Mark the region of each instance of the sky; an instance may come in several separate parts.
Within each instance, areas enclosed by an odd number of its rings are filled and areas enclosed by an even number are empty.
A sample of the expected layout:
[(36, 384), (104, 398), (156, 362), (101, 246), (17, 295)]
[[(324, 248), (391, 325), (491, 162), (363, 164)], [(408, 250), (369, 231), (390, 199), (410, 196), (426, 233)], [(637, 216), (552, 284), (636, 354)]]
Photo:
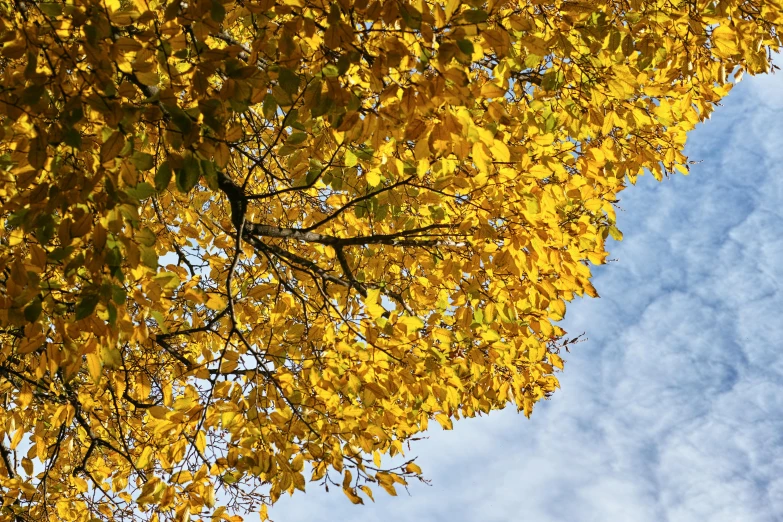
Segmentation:
[(395, 498), (377, 490), (375, 504), (354, 507), (339, 489), (328, 493), (312, 482), (306, 494), (285, 495), (269, 512), (275, 522), (319, 519), (370, 522), (422, 520), (429, 522), (671, 521), (756, 522), (783, 520), (783, 278), (783, 71), (775, 76), (744, 78), (707, 122), (690, 135), (687, 151), (692, 160), (702, 160), (687, 177), (679, 175), (659, 183), (647, 175), (621, 194), (618, 223), (625, 240), (609, 245), (613, 262), (594, 270), (594, 283), (602, 298), (571, 303), (563, 325), (572, 336), (584, 332), (588, 340), (572, 348), (560, 378), (562, 387), (551, 400), (538, 404), (530, 421), (513, 409), (455, 423), (454, 431), (430, 430), (428, 439), (413, 444), (412, 453), (432, 485), (415, 483)]

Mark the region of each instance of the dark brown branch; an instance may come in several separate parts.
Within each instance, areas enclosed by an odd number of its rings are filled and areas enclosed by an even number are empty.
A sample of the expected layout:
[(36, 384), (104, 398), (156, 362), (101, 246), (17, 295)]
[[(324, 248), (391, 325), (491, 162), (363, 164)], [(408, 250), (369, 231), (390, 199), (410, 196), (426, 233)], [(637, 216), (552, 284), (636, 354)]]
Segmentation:
[(359, 292), (363, 297), (367, 297), (366, 287), (362, 284), (356, 280), (350, 267), (342, 247), (335, 248), (336, 256), (345, 276), (349, 279), (352, 286), (356, 287)]
[(16, 476), (10, 462), (10, 453), (8, 449), (2, 444), (0, 444), (0, 457), (1, 457), (8, 473), (9, 478), (13, 479)]
[(165, 349), (169, 354), (186, 367), (189, 372), (193, 369), (193, 363), (188, 360), (181, 354), (172, 347), (168, 342), (164, 340), (163, 336), (157, 335), (154, 339), (156, 343)]
[(303, 271), (310, 271), (324, 280), (349, 288), (352, 286), (351, 283), (333, 275), (313, 262), (285, 250), (275, 245), (265, 243), (255, 236), (250, 236), (245, 239), (255, 248), (262, 251), (269, 252), (292, 263), (299, 265), (299, 269)]
[(389, 234), (380, 234), (343, 238), (307, 231), (310, 229), (299, 229), (278, 227), (253, 223), (246, 223), (245, 228), (248, 234), (261, 237), (271, 237), (298, 240), (311, 243), (317, 243), (337, 247), (356, 245), (381, 244), (399, 246), (435, 246), (439, 240), (427, 239), (416, 239), (408, 237), (424, 233), (430, 230), (445, 228), (449, 229), (450, 225), (433, 224), (428, 226)]

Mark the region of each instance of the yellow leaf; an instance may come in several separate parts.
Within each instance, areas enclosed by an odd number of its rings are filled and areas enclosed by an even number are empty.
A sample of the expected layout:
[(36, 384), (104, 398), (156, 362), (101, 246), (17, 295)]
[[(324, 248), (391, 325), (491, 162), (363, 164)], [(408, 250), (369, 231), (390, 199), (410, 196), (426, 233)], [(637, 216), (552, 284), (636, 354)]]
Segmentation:
[(494, 140), (491, 150), (494, 156), (498, 161), (505, 162), (509, 162), (511, 157), (510, 152), (506, 144), (499, 140)]
[(99, 383), (102, 374), (103, 364), (103, 357), (98, 353), (94, 352), (86, 354), (86, 360), (88, 368), (89, 373), (91, 378), (94, 383)]
[(381, 180), (380, 171), (377, 169), (371, 169), (366, 173), (366, 178), (368, 185), (373, 187), (378, 185)]
[(359, 487), (362, 489), (361, 490), (374, 502), (372, 491), (368, 486), (364, 485)]
[(499, 86), (493, 82), (487, 82), (482, 86), (481, 91), (481, 95), (487, 99), (502, 98), (506, 95), (506, 90)]
[(101, 357), (104, 367), (110, 369), (116, 369), (122, 365), (122, 355), (117, 347), (111, 346), (105, 346), (101, 348)]
[(393, 483), (391, 483), (381, 482), (380, 484), (383, 489), (390, 495), (393, 496), (397, 496), (397, 493), (394, 487)]
[(550, 316), (555, 320), (561, 320), (564, 318), (566, 311), (566, 306), (563, 300), (559, 299), (555, 299), (549, 302), (550, 312)]
[(145, 72), (135, 72), (136, 76), (141, 83), (147, 86), (156, 86), (160, 83), (160, 78), (159, 74), (155, 71), (149, 71)]
[(212, 484), (208, 484), (205, 488), (204, 494), (203, 496), (206, 506), (210, 508), (214, 507), (216, 501), (215, 494), (215, 489)]
[(713, 30), (712, 35), (711, 34), (713, 43), (717, 48), (719, 56), (727, 57), (732, 56), (738, 53), (738, 49), (736, 40), (736, 36), (733, 30), (725, 24), (721, 24)]
[(384, 314), (387, 311), (383, 307), (377, 304), (373, 303), (366, 303), (365, 305), (368, 313), (372, 319), (376, 319)]
[(14, 450), (22, 440), (25, 433), (24, 427), (19, 427), (16, 431), (11, 439), (10, 448), (12, 450)]
[(227, 300), (221, 295), (217, 293), (211, 292), (208, 294), (208, 298), (205, 304), (207, 308), (216, 311), (221, 311), (225, 309), (227, 305)]
[(358, 496), (353, 488), (343, 487), (343, 491), (346, 496), (350, 499), (353, 504), (362, 504), (364, 503), (362, 499)]
[(29, 384), (25, 383), (19, 393), (17, 400), (19, 406), (23, 409), (27, 407), (31, 403), (33, 398), (33, 394), (32, 389)]
[(407, 328), (407, 333), (412, 333), (420, 329), (424, 326), (424, 322), (420, 318), (407, 315), (399, 318), (398, 323), (403, 325)]
[(88, 484), (83, 478), (76, 476), (71, 476), (70, 479), (76, 490), (82, 493), (87, 492), (88, 488)]
[(34, 471), (34, 467), (33, 463), (31, 459), (27, 457), (23, 457), (21, 461), (22, 466), (25, 472), (28, 476), (32, 475)]
[(153, 453), (153, 448), (150, 446), (145, 446), (142, 451), (136, 463), (136, 467), (142, 469), (146, 468), (150, 463), (151, 458)]
[(161, 406), (154, 406), (148, 409), (149, 412), (154, 418), (159, 419), (165, 419), (168, 412), (168, 408)]
[(411, 462), (406, 465), (406, 471), (410, 472), (411, 473), (422, 474), (422, 471), (420, 467), (416, 464), (412, 462)]
[(601, 149), (593, 147), (594, 148), (589, 149), (589, 154), (592, 158), (595, 164), (600, 167), (604, 166), (606, 162), (605, 155)]
[(449, 417), (449, 416), (443, 413), (440, 413), (435, 415), (436, 420), (441, 426), (445, 430), (452, 430), (453, 428), (452, 420)]
[(615, 226), (610, 226), (609, 229), (609, 233), (611, 237), (617, 241), (622, 241), (623, 237), (623, 235), (621, 231)]
[(472, 150), (472, 157), (473, 161), (480, 170), (484, 172), (488, 170), (491, 163), (491, 159), (487, 152), (486, 144), (485, 146), (481, 141), (474, 143)]
[(122, 53), (136, 52), (142, 49), (142, 45), (137, 41), (131, 38), (125, 37), (121, 37), (114, 41), (113, 47), (117, 52)]
[(24, 233), (22, 229), (14, 229), (9, 235), (9, 246), (15, 246), (21, 243), (24, 239)]
[(528, 345), (528, 358), (530, 362), (537, 362), (543, 359), (546, 353), (545, 347), (539, 343), (535, 341)]
[(195, 446), (202, 454), (206, 448), (206, 439), (204, 431), (199, 430), (195, 437)]
[(445, 15), (447, 21), (451, 20), (455, 13), (457, 13), (462, 2), (462, 0), (448, 0), (445, 10)]
[(538, 164), (530, 168), (528, 172), (532, 176), (539, 179), (543, 179), (551, 176), (552, 172), (549, 168), (544, 165)]

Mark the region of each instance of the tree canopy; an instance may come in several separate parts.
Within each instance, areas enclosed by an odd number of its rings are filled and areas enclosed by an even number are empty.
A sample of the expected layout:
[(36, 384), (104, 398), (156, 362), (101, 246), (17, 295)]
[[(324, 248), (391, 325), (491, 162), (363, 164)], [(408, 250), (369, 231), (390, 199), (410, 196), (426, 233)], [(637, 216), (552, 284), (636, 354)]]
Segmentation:
[(527, 415), (559, 386), (555, 372), (564, 368), (560, 352), (571, 341), (557, 324), (574, 296), (596, 296), (589, 266), (605, 263), (607, 237), (622, 238), (614, 223), (619, 192), (645, 171), (658, 178), (689, 169), (683, 150), (687, 132), (709, 116), (742, 73), (768, 73), (780, 44), (782, 0), (186, 0), (0, 0), (0, 520), (41, 521), (238, 519), (241, 513), (265, 511), (282, 493), (305, 489), (306, 481), (342, 489), (354, 503), (422, 476), (406, 445), (435, 421), (448, 430), (454, 420), (514, 405)]

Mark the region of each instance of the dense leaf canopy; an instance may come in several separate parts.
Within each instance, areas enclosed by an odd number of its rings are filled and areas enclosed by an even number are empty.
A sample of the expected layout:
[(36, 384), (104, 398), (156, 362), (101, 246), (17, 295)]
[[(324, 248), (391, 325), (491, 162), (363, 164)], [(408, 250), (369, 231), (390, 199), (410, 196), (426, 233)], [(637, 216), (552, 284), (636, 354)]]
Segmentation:
[(340, 488), (356, 503), (379, 487), (390, 493), (421, 472), (402, 447), (433, 420), (450, 429), (452, 420), (514, 405), (525, 413), (556, 389), (566, 333), (556, 325), (574, 296), (596, 296), (588, 265), (606, 262), (606, 237), (621, 238), (614, 221), (618, 192), (646, 170), (658, 178), (689, 168), (682, 152), (687, 132), (709, 115), (740, 74), (769, 72), (771, 53), (780, 47), (781, 0), (447, 0), (65, 0), (1, 0), (0, 7), (0, 377), (0, 521), (236, 518), (244, 511), (262, 512), (285, 491), (304, 490), (306, 479)]

